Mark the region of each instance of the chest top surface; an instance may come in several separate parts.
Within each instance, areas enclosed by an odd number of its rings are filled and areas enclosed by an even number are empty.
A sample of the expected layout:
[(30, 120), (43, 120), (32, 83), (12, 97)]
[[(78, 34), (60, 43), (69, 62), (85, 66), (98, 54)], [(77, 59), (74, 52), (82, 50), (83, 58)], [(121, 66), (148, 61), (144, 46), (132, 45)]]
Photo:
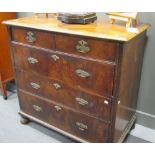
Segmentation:
[(97, 21), (94, 23), (89, 24), (85, 25), (73, 24), (66, 24), (61, 22), (54, 18), (48, 18), (28, 17), (24, 17), (26, 18), (21, 18), (12, 20), (4, 21), (3, 23), (8, 25), (15, 26), (30, 28), (49, 31), (54, 32), (65, 33), (69, 34), (80, 35), (89, 37), (93, 37), (97, 38), (106, 39), (112, 40), (121, 41), (125, 42), (130, 40), (149, 28), (149, 24), (142, 24), (137, 27), (138, 31), (138, 33), (134, 33), (128, 32), (125, 26), (113, 24), (111, 24), (107, 21), (103, 22), (104, 21)]

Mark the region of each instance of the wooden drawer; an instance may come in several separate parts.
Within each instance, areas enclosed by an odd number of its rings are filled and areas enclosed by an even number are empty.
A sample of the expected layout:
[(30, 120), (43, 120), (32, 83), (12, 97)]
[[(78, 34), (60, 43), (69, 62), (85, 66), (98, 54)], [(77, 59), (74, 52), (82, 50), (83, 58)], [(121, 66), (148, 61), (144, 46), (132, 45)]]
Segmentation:
[(61, 81), (65, 83), (70, 86), (75, 87), (79, 89), (92, 92), (98, 94), (111, 96), (113, 91), (113, 83), (115, 67), (113, 65), (100, 62), (86, 60), (58, 53), (52, 52), (46, 52), (42, 50), (37, 50), (20, 46), (15, 46), (14, 49), (14, 56), (15, 66), (24, 70), (30, 71), (33, 72), (38, 73), (49, 78)]
[(20, 100), (21, 110), (29, 115), (39, 119), (65, 131), (69, 132), (69, 133), (79, 137), (79, 138), (84, 139), (91, 142), (107, 142), (108, 138), (108, 129), (109, 125), (104, 123), (101, 121), (83, 114), (70, 110), (66, 109), (66, 108), (55, 103), (45, 101), (35, 96), (32, 96), (28, 94), (21, 91), (19, 92), (20, 96)]
[(118, 44), (114, 42), (99, 40), (81, 37), (73, 36), (59, 34), (55, 36), (56, 45), (56, 49), (57, 51), (66, 52), (72, 54), (80, 55), (81, 56), (88, 57), (96, 59), (104, 60), (115, 61), (116, 57), (116, 54), (118, 50)]
[(101, 96), (96, 96), (92, 94), (90, 94), (71, 88), (59, 81), (52, 80), (48, 80), (44, 78), (28, 72), (17, 70), (16, 69), (16, 73), (18, 88), (32, 93), (40, 96), (57, 102), (65, 105), (83, 113), (88, 114), (94, 117), (105, 120), (107, 122), (109, 122), (111, 117), (111, 99)]
[(32, 29), (24, 28), (13, 27), (12, 30), (12, 41), (14, 41), (30, 45), (39, 47), (44, 48), (51, 49), (55, 49), (54, 36), (51, 32), (36, 30)]

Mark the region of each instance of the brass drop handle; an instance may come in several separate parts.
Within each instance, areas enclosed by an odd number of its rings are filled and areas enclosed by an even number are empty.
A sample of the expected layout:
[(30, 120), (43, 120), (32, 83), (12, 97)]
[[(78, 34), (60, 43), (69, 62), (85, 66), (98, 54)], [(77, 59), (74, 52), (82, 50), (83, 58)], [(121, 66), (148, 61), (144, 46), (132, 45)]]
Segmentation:
[(79, 130), (83, 131), (88, 130), (88, 126), (80, 122), (76, 122), (76, 126), (77, 126)]
[(41, 107), (37, 105), (33, 105), (33, 109), (38, 112), (41, 112), (42, 110), (42, 108)]
[(52, 55), (51, 58), (55, 61), (59, 60), (60, 59), (58, 55)]
[(81, 53), (86, 53), (90, 51), (90, 47), (89, 49), (88, 44), (86, 41), (82, 40), (78, 41), (78, 44), (76, 46), (76, 50)]
[(56, 110), (57, 111), (63, 110), (62, 109), (60, 106), (56, 105), (54, 107)]
[(40, 89), (40, 85), (37, 84), (33, 82), (30, 83), (30, 84), (32, 88), (37, 89), (35, 90)]
[(57, 83), (54, 83), (53, 85), (56, 90), (57, 90), (61, 89), (61, 85)]
[(76, 75), (83, 78), (86, 78), (91, 76), (91, 74), (81, 69), (76, 69), (78, 70), (75, 70)]
[(31, 31), (30, 31), (26, 33), (26, 37), (24, 38), (28, 41), (26, 42), (33, 43), (37, 40), (36, 39), (35, 34)]
[(38, 60), (32, 57), (28, 57), (28, 59), (27, 59), (30, 64), (35, 64), (39, 62)]
[(88, 101), (85, 100), (81, 98), (77, 97), (74, 99), (78, 102), (77, 103), (83, 106), (85, 106), (89, 104)]

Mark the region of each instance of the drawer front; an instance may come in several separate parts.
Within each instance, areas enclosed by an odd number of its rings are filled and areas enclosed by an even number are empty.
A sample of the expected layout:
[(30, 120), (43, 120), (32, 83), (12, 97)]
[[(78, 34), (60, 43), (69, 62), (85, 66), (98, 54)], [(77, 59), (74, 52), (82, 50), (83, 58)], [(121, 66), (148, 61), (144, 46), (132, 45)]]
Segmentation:
[(112, 65), (102, 63), (93, 61), (86, 60), (78, 58), (52, 52), (46, 52), (42, 50), (37, 50), (30, 48), (25, 48), (21, 46), (15, 46), (14, 50), (15, 66), (24, 70), (28, 70), (33, 72), (38, 73), (49, 78), (55, 79), (63, 82), (70, 86), (73, 86), (79, 89), (90, 91), (97, 94), (103, 95), (112, 95), (113, 85), (114, 73), (115, 67)]
[(48, 99), (51, 100), (55, 101), (64, 105), (72, 108), (83, 113), (91, 115), (91, 116), (99, 118), (109, 122), (111, 117), (110, 118), (111, 106), (111, 99), (100, 96), (91, 95), (81, 91), (71, 88), (59, 81), (52, 80), (48, 80), (44, 78), (38, 76), (34, 74), (22, 71), (16, 70), (16, 74), (18, 87), (19, 88), (32, 93)]
[(48, 102), (37, 97), (32, 96), (28, 94), (24, 93), (20, 91), (19, 94), (20, 96), (21, 110), (26, 113), (52, 125), (78, 137), (91, 142), (107, 142), (108, 138), (108, 127), (109, 125), (104, 123), (101, 121), (83, 114), (69, 110), (57, 104), (50, 102)]
[(54, 36), (51, 32), (37, 30), (24, 28), (13, 27), (12, 30), (12, 40), (18, 42), (34, 46), (50, 49), (55, 49)]
[(115, 61), (116, 55), (118, 48), (117, 43), (112, 43), (114, 42), (100, 40), (84, 38), (75, 36), (62, 35), (60, 34), (61, 35), (56, 35), (55, 39), (56, 41), (56, 50), (58, 51), (65, 52), (82, 56), (87, 57), (93, 58), (96, 59), (104, 60)]

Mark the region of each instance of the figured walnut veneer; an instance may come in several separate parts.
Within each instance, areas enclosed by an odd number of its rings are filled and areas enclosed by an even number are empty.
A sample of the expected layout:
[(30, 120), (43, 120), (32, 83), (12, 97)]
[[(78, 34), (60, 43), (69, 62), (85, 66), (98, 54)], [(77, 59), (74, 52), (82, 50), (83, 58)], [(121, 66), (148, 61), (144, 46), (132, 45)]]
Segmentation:
[(61, 23), (53, 19), (48, 19), (44, 18), (40, 19), (33, 17), (31, 18), (24, 18), (5, 22), (8, 26), (9, 33), (11, 40), (14, 68), (20, 104), (20, 113), (23, 117), (22, 123), (27, 123), (29, 119), (37, 122), (67, 136), (81, 142), (122, 142), (135, 122), (135, 118), (137, 99), (140, 77), (143, 56), (146, 37), (146, 32), (148, 25), (139, 26), (139, 34), (132, 34), (128, 32), (122, 27), (108, 24), (98, 23), (89, 24), (84, 26), (78, 25), (69, 25)]

